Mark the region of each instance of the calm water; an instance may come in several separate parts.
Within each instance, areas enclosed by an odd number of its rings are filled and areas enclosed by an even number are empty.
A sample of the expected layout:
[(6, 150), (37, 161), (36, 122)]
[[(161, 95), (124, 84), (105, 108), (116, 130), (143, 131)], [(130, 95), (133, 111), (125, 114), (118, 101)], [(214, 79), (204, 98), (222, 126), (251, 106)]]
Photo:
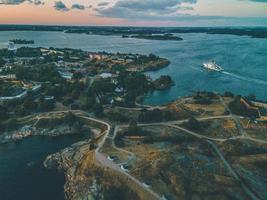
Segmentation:
[(63, 186), (65, 181), (63, 173), (59, 173), (57, 170), (48, 170), (43, 167), (43, 162), (47, 155), (54, 153), (74, 143), (86, 139), (85, 135), (70, 136), (60, 136), (55, 138), (47, 137), (35, 137), (14, 143), (4, 144), (6, 145), (0, 145), (0, 199), (3, 200), (64, 200), (64, 190)]
[[(153, 41), (128, 38), (122, 38), (118, 36), (99, 36), (80, 34), (67, 34), (60, 32), (0, 32), (0, 48), (6, 46), (9, 39), (32, 39), (36, 42), (34, 46), (79, 48), (85, 50), (92, 51), (129, 52), (143, 53), (147, 54), (152, 53), (168, 58), (172, 64), (167, 68), (155, 72), (147, 73), (155, 78), (163, 74), (171, 75), (176, 85), (167, 91), (155, 92), (147, 97), (145, 101), (147, 103), (154, 104), (165, 103), (177, 98), (177, 97), (187, 95), (197, 90), (206, 90), (223, 92), (227, 90), (240, 94), (246, 95), (250, 93), (255, 93), (257, 97), (263, 100), (267, 100), (267, 39), (257, 39), (244, 36), (195, 34), (178, 34), (184, 38), (184, 41)], [(225, 72), (221, 74), (207, 72), (201, 68), (202, 63), (210, 60), (214, 60), (224, 68)]]

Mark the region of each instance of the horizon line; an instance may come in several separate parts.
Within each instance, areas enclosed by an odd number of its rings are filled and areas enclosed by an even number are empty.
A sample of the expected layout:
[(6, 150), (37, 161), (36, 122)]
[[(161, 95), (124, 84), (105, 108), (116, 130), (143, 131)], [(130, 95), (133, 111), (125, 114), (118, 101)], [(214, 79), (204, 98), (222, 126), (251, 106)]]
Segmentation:
[(73, 24), (75, 25), (69, 24), (68, 25), (62, 24), (0, 24), (0, 26), (40, 26), (59, 27), (121, 27), (140, 28), (234, 28), (232, 27), (241, 28), (267, 28), (267, 24), (265, 25), (216, 25), (198, 26), (145, 26), (127, 25), (92, 25), (83, 25)]

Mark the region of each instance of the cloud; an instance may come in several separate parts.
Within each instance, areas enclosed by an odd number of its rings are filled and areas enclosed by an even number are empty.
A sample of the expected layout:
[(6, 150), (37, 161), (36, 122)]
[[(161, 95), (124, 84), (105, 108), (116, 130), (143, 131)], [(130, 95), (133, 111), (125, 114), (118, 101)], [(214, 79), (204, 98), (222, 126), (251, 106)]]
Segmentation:
[(103, 7), (98, 5), (95, 9), (99, 16), (110, 17), (122, 18), (131, 19), (156, 19), (154, 20), (163, 19), (168, 19), (180, 16), (186, 15), (183, 11), (191, 11), (195, 8), (193, 7), (197, 2), (197, 0), (119, 0), (112, 6), (107, 6)]
[(106, 6), (110, 4), (110, 2), (100, 2), (102, 3), (98, 3), (97, 6), (100, 7)]
[(54, 8), (59, 11), (69, 11), (69, 7), (68, 9), (65, 4), (61, 1), (55, 1), (54, 4)]
[(0, 0), (0, 4), (9, 5), (17, 5), (25, 2), (27, 0)]
[(84, 10), (85, 10), (86, 7), (84, 5), (78, 4), (73, 4), (71, 8), (73, 9)]
[(35, 5), (44, 5), (44, 2), (40, 0), (0, 0), (0, 4), (9, 5), (17, 5), (21, 4), (25, 2), (28, 2)]

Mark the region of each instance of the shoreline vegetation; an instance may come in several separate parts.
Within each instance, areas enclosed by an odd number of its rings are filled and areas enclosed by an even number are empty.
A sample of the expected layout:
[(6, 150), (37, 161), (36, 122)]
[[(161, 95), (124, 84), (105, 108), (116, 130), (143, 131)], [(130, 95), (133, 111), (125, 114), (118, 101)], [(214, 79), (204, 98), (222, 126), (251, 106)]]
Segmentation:
[(128, 107), (134, 106), (136, 97), (143, 95), (151, 91), (167, 89), (171, 86), (171, 77), (166, 76), (154, 81), (149, 77), (145, 75), (146, 71), (158, 70), (169, 65), (171, 61), (153, 54), (145, 55), (140, 54), (124, 53), (90, 52), (74, 49), (40, 48), (22, 47), (15, 51), (11, 51), (7, 49), (0, 49), (0, 56), (1, 60), (0, 67), (0, 120), (0, 132), (10, 131), (17, 128), (17, 119), (32, 113), (41, 113), (63, 108), (80, 109), (92, 112), (97, 116), (103, 115), (103, 106), (114, 106), (118, 105)]
[(12, 42), (15, 44), (34, 44), (34, 40), (28, 40), (18, 39), (14, 39), (9, 41)]
[(267, 27), (243, 27), (239, 28), (225, 27), (220, 28), (202, 27), (167, 27), (157, 28), (153, 27), (149, 28), (141, 27), (117, 27), (105, 26), (107, 27), (87, 26), (56, 26), (34, 25), (0, 25), (0, 31), (50, 31), (70, 33), (84, 34), (105, 35), (129, 35), (148, 34), (152, 34), (187, 33), (195, 33), (218, 34), (227, 34), (241, 36), (248, 36), (254, 38), (267, 38)]

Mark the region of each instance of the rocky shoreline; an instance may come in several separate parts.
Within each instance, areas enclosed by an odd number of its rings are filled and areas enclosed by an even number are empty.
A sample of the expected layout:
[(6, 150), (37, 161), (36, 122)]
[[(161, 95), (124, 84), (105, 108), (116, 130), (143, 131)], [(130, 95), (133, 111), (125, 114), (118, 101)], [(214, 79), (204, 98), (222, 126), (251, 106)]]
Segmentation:
[(63, 135), (67, 135), (76, 134), (77, 132), (75, 129), (71, 128), (68, 126), (59, 126), (59, 127), (55, 129), (43, 128), (37, 128), (32, 126), (26, 125), (21, 128), (15, 131), (11, 132), (12, 133), (7, 132), (1, 135), (0, 140), (0, 144), (17, 141), (28, 138), (28, 137), (37, 136), (46, 136), (55, 137)]
[(94, 200), (96, 195), (99, 193), (97, 185), (95, 181), (89, 181), (85, 176), (81, 175), (80, 171), (82, 167), (82, 161), (86, 160), (89, 155), (92, 160), (94, 156), (94, 151), (90, 149), (90, 140), (87, 141), (84, 141), (76, 143), (71, 146), (64, 149), (54, 154), (47, 156), (44, 162), (44, 166), (48, 169), (57, 169), (64, 173), (65, 177), (65, 181), (64, 188), (65, 199), (70, 199), (74, 200), (83, 199), (89, 199)]

